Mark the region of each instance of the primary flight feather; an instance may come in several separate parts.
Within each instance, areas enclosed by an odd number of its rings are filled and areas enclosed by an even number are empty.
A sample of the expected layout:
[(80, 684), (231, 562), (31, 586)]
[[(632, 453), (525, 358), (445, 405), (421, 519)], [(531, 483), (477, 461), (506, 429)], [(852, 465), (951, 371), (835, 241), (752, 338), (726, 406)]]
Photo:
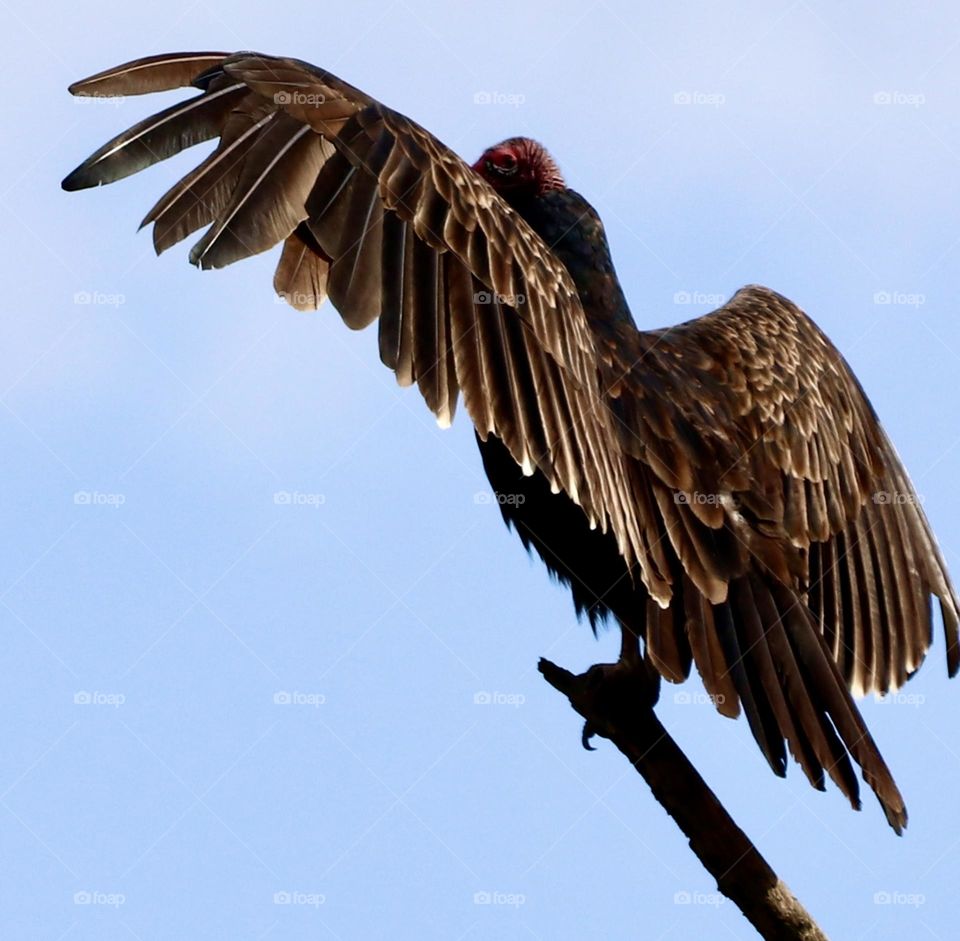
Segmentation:
[(612, 616), (623, 636), (619, 669), (647, 683), (645, 663), (671, 682), (684, 681), (694, 664), (720, 712), (732, 717), (742, 710), (770, 767), (782, 776), (788, 748), (815, 788), (829, 775), (856, 808), (860, 806), (855, 761), (898, 833), (906, 823), (905, 804), (850, 695), (895, 690), (919, 667), (932, 640), (932, 596), (939, 600), (951, 677), (960, 667), (957, 596), (908, 476), (848, 364), (817, 326), (789, 300), (762, 286), (743, 287), (718, 311), (674, 327), (638, 331), (614, 271), (601, 221), (584, 197), (567, 187), (555, 161), (540, 144), (526, 138), (505, 139), (470, 166), (420, 126), (326, 71), (300, 61), (251, 53), (200, 52), (153, 56), (108, 70), (71, 85), (74, 95), (130, 95), (194, 86), (199, 94), (148, 118), (104, 145), (63, 180), (68, 191), (113, 182), (205, 140), (219, 139), (214, 152), (168, 191), (146, 215), (158, 253), (206, 226), (189, 259), (202, 268), (220, 267), (283, 243), (273, 287), (298, 309), (316, 309), (327, 295), (349, 327), (360, 329), (378, 320), (380, 357), (404, 385), (416, 384), (440, 423), (450, 423), (460, 395), (475, 428), (486, 471), (506, 520), (572, 592), (576, 608), (594, 624)]

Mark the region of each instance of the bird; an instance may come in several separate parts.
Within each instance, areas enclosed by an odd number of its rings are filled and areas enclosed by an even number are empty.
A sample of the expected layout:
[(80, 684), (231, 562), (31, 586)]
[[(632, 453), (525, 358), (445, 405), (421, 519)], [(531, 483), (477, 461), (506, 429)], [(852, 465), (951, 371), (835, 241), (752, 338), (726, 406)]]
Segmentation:
[(206, 226), (188, 259), (202, 269), (218, 268), (283, 244), (272, 287), (294, 308), (313, 311), (328, 297), (347, 326), (359, 330), (377, 322), (380, 358), (403, 386), (415, 385), (442, 427), (451, 423), (459, 400), (473, 423), (483, 465), (505, 522), (571, 593), (578, 618), (620, 629), (621, 649), (610, 675), (635, 683), (685, 682), (695, 668), (718, 712), (732, 718), (742, 713), (771, 770), (785, 776), (789, 753), (818, 791), (829, 777), (856, 810), (861, 807), (856, 765), (898, 835), (908, 823), (904, 800), (857, 707), (854, 697), (895, 691), (918, 669), (933, 641), (933, 598), (938, 600), (950, 677), (960, 668), (957, 594), (916, 492), (863, 389), (837, 348), (799, 306), (769, 288), (750, 284), (709, 314), (667, 328), (638, 329), (617, 277), (603, 225), (590, 202), (569, 186), (546, 147), (526, 136), (503, 139), (469, 165), (422, 126), (325, 70), (296, 59), (242, 51), (163, 54), (131, 61), (72, 84), (74, 96), (128, 96), (191, 87), (195, 93), (120, 133), (79, 165), (61, 184), (68, 192), (114, 182), (204, 141), (218, 140), (212, 152), (165, 193), (145, 216), (158, 254)]

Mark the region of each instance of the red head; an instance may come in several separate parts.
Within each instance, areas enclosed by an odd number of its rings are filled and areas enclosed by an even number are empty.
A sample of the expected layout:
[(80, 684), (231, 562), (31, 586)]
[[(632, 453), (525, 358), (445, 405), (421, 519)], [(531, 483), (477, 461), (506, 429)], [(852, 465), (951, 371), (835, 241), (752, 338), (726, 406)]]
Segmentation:
[(523, 193), (541, 195), (549, 190), (562, 189), (566, 186), (557, 164), (542, 145), (529, 138), (517, 137), (508, 139), (486, 150), (472, 168), (499, 192), (506, 196)]

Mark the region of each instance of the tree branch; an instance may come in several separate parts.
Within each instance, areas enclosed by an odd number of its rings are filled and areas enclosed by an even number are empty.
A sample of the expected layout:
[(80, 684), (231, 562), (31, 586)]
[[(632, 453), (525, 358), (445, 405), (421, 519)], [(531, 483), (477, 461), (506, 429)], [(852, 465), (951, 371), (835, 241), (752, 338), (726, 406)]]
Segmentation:
[(585, 718), (584, 745), (594, 733), (611, 740), (647, 782), (654, 795), (688, 838), (690, 847), (715, 879), (721, 892), (733, 901), (766, 941), (829, 941), (810, 915), (772, 869), (743, 831), (739, 828), (655, 715), (658, 685), (653, 679), (645, 688), (634, 673), (628, 675), (608, 665), (597, 665), (577, 676), (547, 660), (540, 659), (539, 669), (548, 683), (568, 697), (573, 708)]

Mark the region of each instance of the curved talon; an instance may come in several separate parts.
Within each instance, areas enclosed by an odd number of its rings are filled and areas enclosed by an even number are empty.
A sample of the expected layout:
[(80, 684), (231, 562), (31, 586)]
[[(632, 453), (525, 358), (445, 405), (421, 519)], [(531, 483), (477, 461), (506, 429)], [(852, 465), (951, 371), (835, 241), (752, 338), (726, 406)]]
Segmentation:
[(596, 750), (596, 748), (590, 744), (590, 739), (598, 733), (589, 720), (587, 720), (584, 724), (582, 732), (581, 741), (583, 748), (590, 751)]

